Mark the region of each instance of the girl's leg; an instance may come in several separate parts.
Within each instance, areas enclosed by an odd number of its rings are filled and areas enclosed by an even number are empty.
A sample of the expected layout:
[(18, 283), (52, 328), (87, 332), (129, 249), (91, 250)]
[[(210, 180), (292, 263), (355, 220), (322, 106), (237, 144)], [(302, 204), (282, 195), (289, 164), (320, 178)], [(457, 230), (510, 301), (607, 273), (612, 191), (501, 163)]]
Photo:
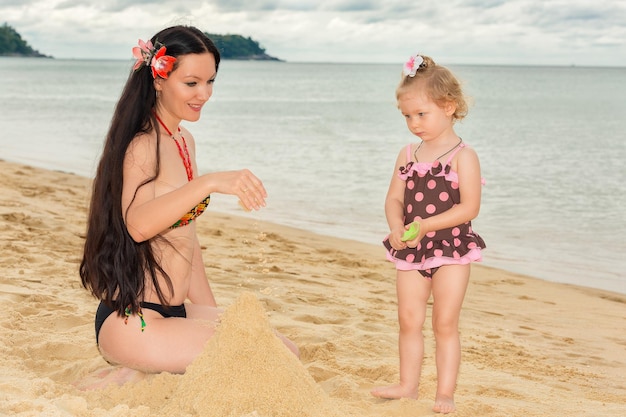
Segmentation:
[(370, 392), (376, 397), (393, 399), (404, 398), (417, 398), (424, 351), (424, 344), (422, 331), (426, 313), (427, 303), (430, 296), (431, 280), (424, 278), (416, 271), (397, 271), (397, 285), (399, 332), (400, 382), (392, 386), (376, 388)]
[(460, 338), (458, 328), (461, 308), (469, 280), (470, 270), (470, 265), (450, 265), (440, 267), (434, 275), (432, 285), (433, 303), (432, 324), (436, 342), (437, 392), (433, 411), (441, 413), (449, 413), (455, 411), (454, 394), (461, 357)]

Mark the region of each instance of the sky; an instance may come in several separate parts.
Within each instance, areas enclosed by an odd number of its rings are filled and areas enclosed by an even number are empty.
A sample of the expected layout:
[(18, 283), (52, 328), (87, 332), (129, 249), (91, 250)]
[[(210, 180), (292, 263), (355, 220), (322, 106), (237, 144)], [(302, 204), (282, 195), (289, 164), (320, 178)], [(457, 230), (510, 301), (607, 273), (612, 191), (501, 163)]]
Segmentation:
[(626, 0), (440, 0), (436, 1), (378, 0), (0, 0), (0, 24), (6, 23), (15, 29), (30, 46), (42, 53), (59, 58), (86, 59), (130, 59), (132, 48), (139, 38), (146, 40), (162, 28), (176, 24), (194, 25), (206, 32), (221, 34), (239, 34), (256, 40), (270, 55), (292, 62), (403, 63), (413, 53), (429, 55), (439, 62), (453, 64), (615, 66), (626, 67)]

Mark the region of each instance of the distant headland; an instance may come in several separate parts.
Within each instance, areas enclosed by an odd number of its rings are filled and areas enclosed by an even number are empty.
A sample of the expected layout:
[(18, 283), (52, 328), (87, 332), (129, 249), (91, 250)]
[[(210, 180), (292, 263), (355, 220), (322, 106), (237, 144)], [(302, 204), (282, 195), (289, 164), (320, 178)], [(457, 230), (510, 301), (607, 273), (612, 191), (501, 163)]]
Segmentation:
[[(258, 42), (249, 37), (244, 37), (240, 35), (232, 34), (223, 35), (206, 33), (215, 43), (223, 59), (242, 60), (257, 60), (280, 61), (280, 59), (267, 54), (264, 48), (261, 47)], [(34, 49), (25, 41), (17, 31), (5, 22), (0, 28), (0, 56), (19, 57), (30, 57), (53, 58), (52, 56), (45, 55)]]
[(30, 47), (26, 41), (22, 39), (21, 35), (5, 22), (0, 28), (0, 56), (31, 57), (51, 58)]
[(250, 38), (232, 34), (224, 35), (214, 34), (205, 32), (208, 37), (213, 41), (220, 52), (221, 58), (225, 59), (242, 60), (262, 60), (281, 61), (280, 59), (267, 54), (264, 48), (261, 47), (258, 42)]

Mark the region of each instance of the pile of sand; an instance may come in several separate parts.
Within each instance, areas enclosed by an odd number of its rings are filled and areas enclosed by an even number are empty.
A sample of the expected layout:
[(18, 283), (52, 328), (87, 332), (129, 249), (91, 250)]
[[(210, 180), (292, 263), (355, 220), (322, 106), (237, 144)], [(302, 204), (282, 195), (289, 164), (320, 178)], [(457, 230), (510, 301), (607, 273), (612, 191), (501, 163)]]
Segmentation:
[(261, 304), (252, 292), (244, 292), (236, 302), (226, 310), (216, 336), (209, 341), (202, 355), (190, 365), (165, 409), (167, 415), (172, 415), (179, 410), (195, 415), (218, 416), (238, 416), (249, 413), (256, 413), (263, 417), (317, 416), (322, 417), (340, 416), (336, 403), (316, 383), (296, 357), (275, 334)]
[[(309, 374), (300, 361), (282, 342), (276, 335), (261, 304), (252, 292), (244, 292), (224, 313), (216, 334), (207, 344), (203, 352), (188, 368), (184, 375), (160, 374), (140, 382), (119, 387), (109, 387), (104, 392), (112, 404), (128, 404), (132, 407), (141, 407), (152, 416), (188, 416), (237, 417), (245, 415), (263, 417), (338, 417), (347, 415), (346, 411), (342, 412), (338, 403), (325, 393)], [(102, 392), (88, 394), (102, 399)]]

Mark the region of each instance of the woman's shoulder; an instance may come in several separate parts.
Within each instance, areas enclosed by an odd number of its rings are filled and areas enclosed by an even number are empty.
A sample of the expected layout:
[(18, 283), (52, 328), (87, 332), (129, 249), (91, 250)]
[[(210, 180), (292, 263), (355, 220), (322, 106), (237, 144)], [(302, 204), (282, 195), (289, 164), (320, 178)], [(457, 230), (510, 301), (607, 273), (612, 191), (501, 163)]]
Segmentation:
[(130, 152), (142, 151), (156, 148), (156, 135), (152, 132), (138, 132), (134, 137), (128, 146), (127, 153)]
[(151, 167), (155, 165), (156, 151), (157, 143), (155, 134), (151, 133), (139, 132), (133, 139), (128, 146), (125, 157), (125, 166), (136, 166)]

